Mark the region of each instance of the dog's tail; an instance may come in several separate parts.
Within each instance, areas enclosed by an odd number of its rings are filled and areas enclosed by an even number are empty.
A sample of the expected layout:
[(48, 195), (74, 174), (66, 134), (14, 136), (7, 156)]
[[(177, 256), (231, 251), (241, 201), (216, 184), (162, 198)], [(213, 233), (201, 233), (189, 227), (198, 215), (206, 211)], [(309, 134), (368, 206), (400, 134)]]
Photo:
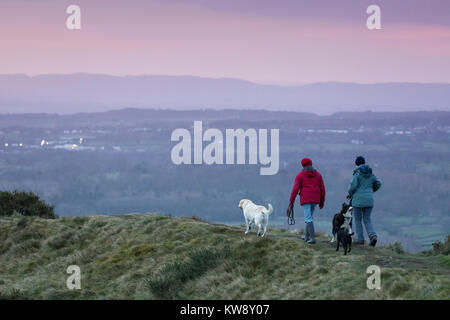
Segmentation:
[(269, 202), (268, 207), (269, 207), (268, 211), (265, 207), (263, 211), (264, 213), (269, 215), (272, 214), (273, 210), (273, 208), (271, 204)]

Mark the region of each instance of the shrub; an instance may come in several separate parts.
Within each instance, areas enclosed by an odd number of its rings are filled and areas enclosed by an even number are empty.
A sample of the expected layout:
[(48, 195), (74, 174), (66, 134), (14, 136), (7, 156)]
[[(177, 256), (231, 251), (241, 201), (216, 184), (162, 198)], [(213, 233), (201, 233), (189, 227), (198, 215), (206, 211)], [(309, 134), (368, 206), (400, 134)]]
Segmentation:
[(438, 254), (448, 255), (450, 251), (450, 235), (447, 235), (447, 239), (444, 241), (443, 242), (439, 241), (435, 242), (432, 244), (433, 248), (433, 253), (437, 255)]
[(401, 244), (402, 243), (396, 242), (393, 243), (387, 246), (387, 248), (397, 253), (401, 254), (405, 253), (405, 252)]
[(39, 196), (32, 192), (18, 191), (16, 190), (12, 192), (4, 191), (0, 192), (0, 215), (9, 216), (13, 215), (16, 212), (24, 216), (37, 216), (43, 218), (54, 219), (57, 217), (54, 212), (54, 207), (50, 205), (39, 199)]
[(447, 236), (446, 240), (442, 241), (437, 241), (433, 243), (432, 244), (432, 249), (424, 251), (420, 253), (425, 256), (440, 255), (448, 256), (450, 252), (450, 235), (447, 235)]

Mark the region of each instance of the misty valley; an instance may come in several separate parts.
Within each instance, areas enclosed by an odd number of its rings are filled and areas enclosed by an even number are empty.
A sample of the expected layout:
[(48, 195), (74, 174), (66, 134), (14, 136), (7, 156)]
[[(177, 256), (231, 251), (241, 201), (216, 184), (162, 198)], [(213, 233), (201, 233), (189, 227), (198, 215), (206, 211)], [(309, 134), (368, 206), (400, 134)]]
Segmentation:
[[(226, 129), (225, 140), (221, 131), (215, 128), (209, 128), (203, 134), (202, 121), (194, 121), (193, 130), (193, 138), (189, 130), (183, 128), (179, 128), (173, 131), (171, 135), (171, 141), (179, 142), (172, 148), (171, 155), (171, 159), (174, 164), (205, 164), (209, 165), (216, 164), (223, 165), (221, 164), (234, 165), (236, 157), (236, 164), (246, 164), (246, 157), (249, 164), (257, 164), (259, 159), (259, 163), (270, 166), (260, 169), (260, 175), (273, 175), (277, 173), (279, 168), (279, 155), (278, 151), (279, 141), (279, 136), (278, 129), (271, 129), (269, 142), (267, 129), (259, 129), (258, 132), (252, 128), (246, 130), (240, 129)], [(203, 148), (203, 141), (210, 142)]]
[[(35, 192), (44, 200), (54, 205), (56, 213), (61, 216), (102, 214), (141, 213), (151, 212), (176, 216), (196, 216), (209, 221), (238, 225), (244, 224), (237, 204), (242, 197), (264, 205), (270, 202), (275, 209), (270, 224), (287, 228), (304, 228), (300, 206), (296, 201), (294, 209), (297, 223), (291, 227), (286, 224), (286, 210), (295, 176), (301, 170), (300, 159), (308, 156), (323, 176), (327, 192), (325, 207), (316, 213), (318, 231), (331, 232), (331, 218), (339, 209), (345, 198), (357, 155), (363, 155), (384, 185), (376, 194), (373, 221), (379, 233), (380, 244), (400, 242), (406, 250), (417, 251), (429, 248), (432, 242), (443, 239), (450, 229), (449, 200), (450, 151), (448, 147), (450, 136), (450, 112), (361, 113), (338, 113), (328, 116), (318, 116), (310, 113), (237, 110), (208, 110), (186, 111), (125, 109), (101, 113), (65, 115), (39, 114), (10, 114), (0, 116), (0, 190), (26, 190)], [(252, 128), (279, 129), (279, 169), (277, 174), (266, 176), (260, 175), (260, 165), (251, 165), (248, 152), (243, 165), (175, 165), (171, 159), (172, 148), (171, 133), (178, 128), (186, 128), (191, 131), (193, 122), (202, 120), (203, 131), (213, 127), (223, 132), (230, 128)]]

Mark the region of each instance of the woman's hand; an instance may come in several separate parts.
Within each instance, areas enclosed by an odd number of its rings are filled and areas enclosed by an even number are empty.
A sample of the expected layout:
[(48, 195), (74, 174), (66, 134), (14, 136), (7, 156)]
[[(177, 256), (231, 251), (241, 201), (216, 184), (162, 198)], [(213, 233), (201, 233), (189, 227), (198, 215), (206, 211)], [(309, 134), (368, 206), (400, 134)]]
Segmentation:
[(294, 204), (292, 201), (289, 205), (286, 213), (289, 218), (290, 212), (292, 209), (294, 205)]

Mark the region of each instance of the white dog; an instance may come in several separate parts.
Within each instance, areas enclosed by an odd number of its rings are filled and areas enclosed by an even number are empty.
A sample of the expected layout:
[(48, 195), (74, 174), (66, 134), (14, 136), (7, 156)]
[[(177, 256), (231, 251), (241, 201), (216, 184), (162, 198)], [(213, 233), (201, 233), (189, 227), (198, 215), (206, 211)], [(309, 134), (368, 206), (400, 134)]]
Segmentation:
[(245, 235), (250, 231), (252, 223), (258, 226), (258, 236), (264, 237), (268, 224), (269, 216), (273, 211), (273, 206), (269, 203), (268, 205), (269, 209), (267, 209), (263, 206), (256, 205), (250, 200), (246, 199), (242, 199), (239, 203), (239, 208), (241, 208), (243, 212), (246, 224), (246, 228)]

